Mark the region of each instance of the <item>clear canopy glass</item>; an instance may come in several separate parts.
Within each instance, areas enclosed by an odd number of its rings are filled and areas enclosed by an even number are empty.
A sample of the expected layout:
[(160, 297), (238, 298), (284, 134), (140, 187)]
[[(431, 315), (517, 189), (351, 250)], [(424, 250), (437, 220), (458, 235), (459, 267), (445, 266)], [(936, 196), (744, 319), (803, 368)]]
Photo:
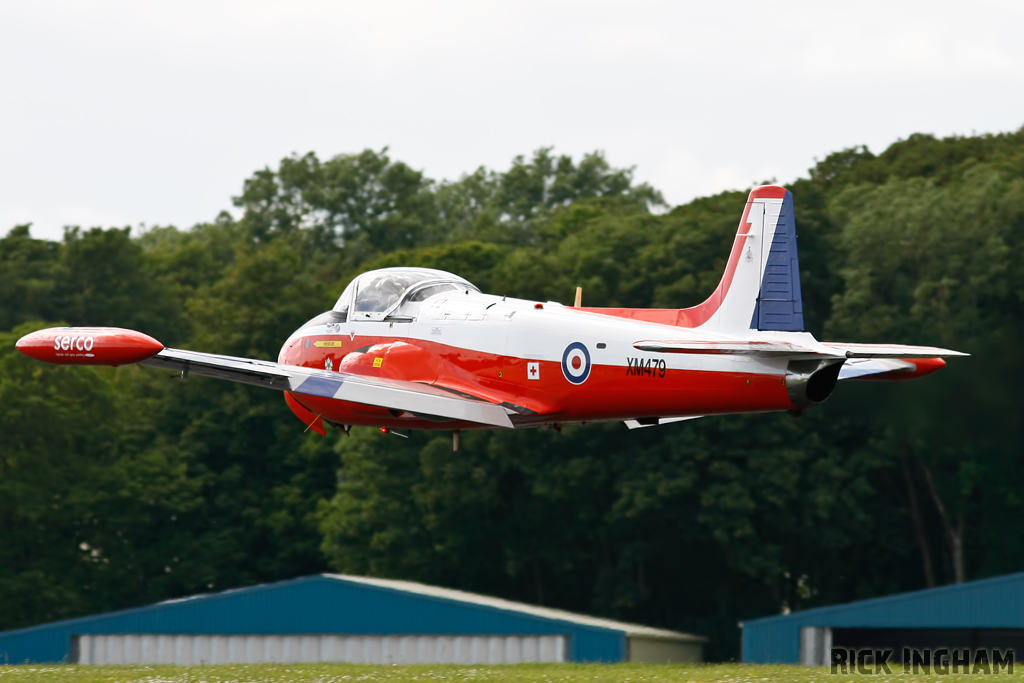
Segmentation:
[(446, 290), (460, 289), (464, 288), (479, 291), (475, 286), (459, 276), (443, 271), (424, 268), (386, 268), (365, 273), (354, 280), (346, 289), (340, 298), (334, 310), (340, 312), (351, 312), (351, 319), (378, 319), (398, 306), (406, 295), (410, 293), (413, 300), (421, 301), (428, 297)]

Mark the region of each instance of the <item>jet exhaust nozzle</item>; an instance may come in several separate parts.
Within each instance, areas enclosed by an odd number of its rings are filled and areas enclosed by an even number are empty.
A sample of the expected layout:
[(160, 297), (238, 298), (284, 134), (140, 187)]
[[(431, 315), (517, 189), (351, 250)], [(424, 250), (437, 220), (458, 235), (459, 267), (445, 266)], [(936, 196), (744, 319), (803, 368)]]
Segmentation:
[(823, 359), (821, 360), (792, 361), (787, 365), (786, 384), (787, 392), (792, 403), (799, 409), (805, 409), (822, 403), (827, 400), (834, 390), (844, 361), (840, 359)]

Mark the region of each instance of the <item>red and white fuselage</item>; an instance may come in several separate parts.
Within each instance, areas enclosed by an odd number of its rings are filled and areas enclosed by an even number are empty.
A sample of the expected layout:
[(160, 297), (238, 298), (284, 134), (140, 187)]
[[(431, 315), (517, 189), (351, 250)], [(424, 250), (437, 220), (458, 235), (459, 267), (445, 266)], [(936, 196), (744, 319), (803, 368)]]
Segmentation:
[[(428, 299), (410, 322), (371, 321), (319, 322), (299, 330), (285, 344), (277, 361), (282, 363), (426, 383), (512, 407), (512, 422), (518, 426), (558, 423), (619, 420), (797, 409), (786, 390), (786, 359), (718, 354), (685, 354), (642, 352), (633, 346), (638, 340), (675, 338), (678, 328), (580, 310), (556, 303), (504, 298), (466, 289)], [(389, 413), (387, 409), (354, 404), (333, 404), (331, 400), (302, 396), (300, 402), (333, 423), (429, 429), (452, 426)], [(721, 342), (722, 336), (691, 329), (687, 338)]]

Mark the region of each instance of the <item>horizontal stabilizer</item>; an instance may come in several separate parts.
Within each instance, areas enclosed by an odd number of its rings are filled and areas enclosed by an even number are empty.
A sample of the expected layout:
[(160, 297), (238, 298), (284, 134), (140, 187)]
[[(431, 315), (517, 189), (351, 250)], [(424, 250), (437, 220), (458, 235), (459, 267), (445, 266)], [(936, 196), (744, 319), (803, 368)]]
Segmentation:
[(921, 359), (969, 355), (960, 352), (934, 347), (887, 344), (814, 343), (809, 346), (781, 340), (726, 340), (704, 341), (645, 340), (633, 343), (634, 348), (643, 351), (667, 353), (736, 355), (768, 357), (867, 359)]
[(812, 349), (792, 343), (783, 341), (670, 341), (649, 340), (636, 342), (632, 345), (638, 350), (665, 353), (708, 354), (743, 355), (779, 356), (805, 355), (803, 354), (820, 355)]
[(929, 375), (945, 367), (946, 363), (941, 357), (928, 357), (903, 360), (899, 359), (877, 358), (859, 358), (849, 359), (844, 362), (838, 377), (839, 380), (870, 380), (892, 382), (900, 382), (915, 379)]
[(837, 354), (849, 358), (928, 358), (962, 356), (970, 355), (960, 352), (934, 347), (900, 345), (890, 344), (825, 343), (821, 345), (835, 350)]
[(911, 362), (894, 359), (854, 359), (845, 363), (841, 369), (838, 378), (839, 380), (856, 379), (862, 377), (894, 372), (912, 372), (916, 370), (916, 366)]

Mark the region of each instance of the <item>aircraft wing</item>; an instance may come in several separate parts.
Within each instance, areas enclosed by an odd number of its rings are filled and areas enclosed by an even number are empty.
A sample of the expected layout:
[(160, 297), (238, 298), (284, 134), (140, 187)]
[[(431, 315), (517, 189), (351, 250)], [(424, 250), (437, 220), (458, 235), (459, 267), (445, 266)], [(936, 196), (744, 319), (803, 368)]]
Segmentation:
[(323, 396), (417, 414), (435, 416), (495, 426), (513, 428), (508, 415), (501, 405), (462, 397), (425, 384), (289, 366), (275, 362), (171, 348), (166, 348), (154, 356), (141, 361), (140, 365), (197, 375), (314, 396)]
[(348, 373), (301, 367), (272, 362), (175, 349), (166, 348), (139, 364), (204, 376), (303, 394), (325, 397), (419, 414), (449, 418), (508, 428), (513, 427), (505, 408), (496, 404), (466, 398), (420, 383), (390, 379), (374, 378)]

